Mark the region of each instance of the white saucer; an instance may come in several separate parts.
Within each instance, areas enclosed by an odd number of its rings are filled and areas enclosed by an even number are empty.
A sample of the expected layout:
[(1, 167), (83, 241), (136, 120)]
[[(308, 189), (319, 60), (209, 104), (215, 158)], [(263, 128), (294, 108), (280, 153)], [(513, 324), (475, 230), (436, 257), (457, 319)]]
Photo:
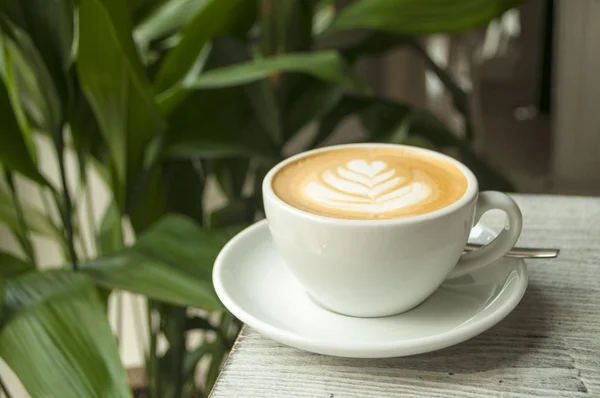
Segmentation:
[[(409, 312), (384, 318), (354, 318), (330, 312), (314, 304), (280, 258), (271, 239), (267, 223), (263, 220), (244, 230), (226, 245), (217, 258), (213, 273), (213, 280), (217, 294), (226, 307), (239, 319), (265, 336), (284, 344), (307, 351), (343, 357), (378, 358), (404, 356), (432, 351), (456, 344), (473, 337), (494, 325), (508, 315), (521, 300), (527, 285), (527, 272), (523, 260), (504, 258), (486, 268), (463, 277), (448, 281), (422, 304)], [(471, 235), (470, 242), (485, 243), (495, 236), (485, 227), (476, 227)]]

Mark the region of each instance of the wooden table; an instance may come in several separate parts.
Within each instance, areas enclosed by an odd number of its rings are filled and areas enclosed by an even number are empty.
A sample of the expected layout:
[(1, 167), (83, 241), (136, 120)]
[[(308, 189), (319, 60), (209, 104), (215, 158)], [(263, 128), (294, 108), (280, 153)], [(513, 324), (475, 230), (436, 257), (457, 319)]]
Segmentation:
[[(600, 198), (514, 195), (524, 214), (524, 230), (519, 245), (560, 247), (562, 251), (559, 259), (527, 261), (530, 278), (528, 289), (522, 301), (508, 317), (486, 332), (464, 343), (435, 352), (410, 357), (372, 360), (339, 358), (309, 353), (285, 346), (263, 337), (248, 327), (244, 327), (212, 393), (212, 397), (315, 397), (330, 398), (353, 397), (486, 397), (490, 396), (547, 397), (600, 397)], [(488, 224), (498, 224), (500, 217), (487, 217)]]

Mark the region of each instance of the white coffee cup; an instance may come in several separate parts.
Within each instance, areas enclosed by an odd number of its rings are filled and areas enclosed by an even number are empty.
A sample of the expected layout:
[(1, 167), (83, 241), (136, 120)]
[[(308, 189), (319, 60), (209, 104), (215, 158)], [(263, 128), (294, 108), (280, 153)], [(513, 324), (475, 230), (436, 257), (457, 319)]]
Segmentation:
[[(461, 163), (445, 155), (426, 149), (397, 145), (393, 147), (417, 151), (451, 162), (464, 174), (468, 183), (467, 190), (461, 198), (444, 208), (425, 214), (402, 218), (377, 220), (363, 220), (343, 219), (321, 216), (298, 209), (281, 200), (273, 190), (272, 179), (281, 168), (300, 158), (332, 147), (305, 152), (282, 161), (267, 173), (262, 185), (264, 206), (271, 234), (278, 250), (284, 261), (312, 299), (323, 308), (342, 314), (360, 317), (376, 317), (392, 315), (412, 309), (432, 294), (446, 279), (461, 276), (488, 265), (501, 257), (514, 246), (522, 230), (522, 215), (516, 203), (506, 194), (494, 191), (478, 192), (478, 183), (473, 173)], [(500, 209), (507, 214), (507, 225), (492, 242), (475, 251), (462, 254), (471, 230), (484, 213), (493, 209)], [(352, 144), (339, 146), (335, 148), (362, 146), (382, 147), (386, 144)]]

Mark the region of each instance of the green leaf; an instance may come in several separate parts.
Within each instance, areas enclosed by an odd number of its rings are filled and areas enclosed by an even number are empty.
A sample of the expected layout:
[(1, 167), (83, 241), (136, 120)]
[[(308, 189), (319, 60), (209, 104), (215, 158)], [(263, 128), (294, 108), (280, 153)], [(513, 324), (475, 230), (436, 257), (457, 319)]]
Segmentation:
[(112, 201), (106, 209), (101, 221), (97, 238), (97, 246), (99, 247), (102, 254), (106, 254), (121, 249), (123, 246), (123, 239), (121, 221), (121, 215), (117, 206), (116, 202)]
[(206, 319), (198, 316), (194, 316), (186, 319), (186, 324), (185, 326), (186, 330), (201, 330), (218, 331), (218, 329), (214, 326)]
[(241, 228), (233, 228), (209, 231), (200, 228), (188, 218), (175, 215), (169, 215), (164, 217), (139, 238), (134, 246), (81, 265), (83, 271), (89, 274), (98, 283), (107, 286), (142, 294), (155, 299), (179, 305), (188, 305), (209, 311), (220, 309), (221, 305), (212, 287), (212, 268), (217, 255), (226, 242), (238, 232)]
[(384, 100), (373, 100), (359, 112), (362, 123), (371, 134), (371, 139), (379, 141), (384, 140), (388, 142), (399, 143), (403, 143), (404, 139), (408, 136), (409, 130), (404, 126), (404, 122), (408, 117), (412, 110), (406, 105)]
[(136, 24), (148, 17), (151, 13), (163, 6), (171, 0), (124, 0), (127, 4), (131, 18), (132, 22)]
[(342, 97), (343, 89), (335, 84), (331, 84), (319, 81), (314, 81), (305, 86), (301, 92), (296, 94), (288, 108), (286, 114), (285, 125), (286, 137), (290, 137), (303, 127), (312, 121), (320, 119), (332, 109)]
[(293, 72), (310, 74), (320, 79), (338, 84), (346, 88), (362, 91), (366, 86), (357, 77), (336, 51), (322, 51), (310, 53), (293, 53), (253, 60), (249, 62), (222, 68), (215, 69), (202, 74), (194, 81), (189, 84), (190, 88), (202, 89), (219, 88), (240, 85), (258, 80), (280, 72)]
[(226, 353), (226, 348), (222, 345), (216, 345), (212, 351), (210, 366), (207, 372), (206, 377), (205, 384), (207, 391), (210, 391), (214, 385), (220, 372), (222, 363)]
[(327, 140), (334, 132), (337, 127), (346, 117), (350, 116), (364, 108), (369, 104), (366, 100), (348, 96), (344, 96), (331, 111), (324, 115), (319, 126), (317, 133), (310, 143), (308, 147), (311, 148), (317, 147)]
[(35, 268), (32, 264), (13, 255), (4, 251), (0, 251), (0, 276), (7, 278), (11, 278), (16, 276), (22, 274), (26, 273), (35, 269)]
[[(75, 70), (71, 70), (72, 78), (76, 84), (73, 90), (71, 99), (72, 103), (68, 117), (73, 147), (77, 155), (79, 170), (79, 175), (82, 179), (82, 183), (87, 184), (87, 180), (86, 169), (91, 165), (98, 165), (103, 162), (107, 149), (102, 137), (98, 123), (88, 102), (78, 84), (75, 74)], [(110, 179), (108, 176), (108, 168), (103, 166), (94, 168), (106, 184), (110, 184)]]
[(273, 142), (278, 145), (282, 143), (281, 113), (277, 102), (276, 91), (271, 82), (267, 79), (263, 79), (246, 85), (245, 90), (257, 118), (265, 131)]
[[(47, 132), (54, 133), (60, 132), (63, 109), (63, 101), (65, 94), (61, 91), (65, 76), (61, 73), (55, 78), (51, 73), (34, 41), (23, 28), (7, 18), (0, 19), (0, 23), (2, 27), (5, 52), (7, 65), (6, 71), (8, 79), (6, 84), (12, 93), (13, 101), (20, 100), (24, 108), (31, 118)], [(32, 146), (33, 138), (28, 136), (30, 147)], [(28, 133), (25, 129), (22, 133)], [(62, 85), (60, 89), (57, 85)]]
[(321, 37), (317, 44), (317, 48), (324, 49), (336, 49), (350, 63), (354, 63), (359, 57), (366, 56), (371, 56), (383, 53), (402, 45), (408, 44), (412, 41), (410, 37), (378, 31), (370, 31), (359, 30), (355, 31), (345, 31), (335, 34)]
[(198, 12), (192, 21), (182, 29), (180, 42), (166, 54), (154, 82), (154, 86), (157, 92), (161, 92), (182, 81), (188, 73), (206, 43), (215, 36), (225, 33), (230, 28), (230, 24), (235, 21), (234, 14), (246, 14), (247, 7), (253, 3), (246, 0), (209, 0)]
[(250, 197), (231, 201), (224, 206), (210, 213), (207, 221), (208, 227), (212, 229), (216, 228), (220, 228), (238, 226), (245, 224), (247, 225), (253, 222), (255, 213), (261, 204), (259, 197)]
[(314, 11), (312, 27), (312, 31), (314, 35), (318, 35), (328, 28), (333, 20), (336, 12), (335, 7), (334, 0), (318, 0), (312, 2), (316, 5), (314, 5)]
[(12, 107), (8, 93), (4, 84), (0, 81), (0, 112), (2, 119), (0, 126), (0, 133), (2, 136), (2, 145), (0, 145), (0, 163), (5, 167), (21, 174), (41, 184), (47, 184), (46, 180), (39, 172), (20, 129), (19, 125)]
[(485, 24), (501, 15), (506, 11), (521, 4), (522, 0), (460, 0), (450, 1), (428, 0), (357, 0), (345, 7), (334, 21), (327, 33), (353, 29), (367, 29), (383, 31), (403, 35), (422, 35), (426, 34), (459, 32)]
[(163, 3), (156, 8), (141, 21), (135, 29), (134, 36), (138, 42), (146, 43), (164, 37), (177, 31), (182, 27), (189, 23), (195, 16), (206, 4), (209, 0), (169, 0), (165, 1), (159, 0)]
[(182, 160), (173, 160), (163, 163), (162, 169), (164, 174), (163, 179), (163, 185), (167, 192), (167, 210), (172, 213), (184, 214), (200, 224), (204, 223), (204, 212), (203, 199), (207, 172), (202, 162), (198, 159), (186, 159)]
[(37, 397), (51, 396), (64, 398), (97, 397), (131, 397), (128, 381), (120, 359), (116, 343), (93, 284), (86, 275), (65, 270), (54, 270), (40, 273), (29, 273), (8, 281), (6, 285), (5, 309), (10, 316), (0, 332), (0, 356), (11, 367), (30, 395)]
[(260, 22), (261, 53), (265, 56), (269, 56), (291, 52), (300, 51), (306, 51), (310, 49), (312, 42), (312, 21), (315, 1), (309, 0), (288, 0), (284, 1), (276, 0), (267, 0), (261, 1)]
[(226, 158), (222, 159), (216, 160), (214, 166), (214, 173), (218, 183), (222, 191), (229, 200), (233, 200), (241, 198), (242, 192), (247, 179), (247, 176), (250, 164), (249, 160), (244, 158)]
[(11, 2), (5, 7), (6, 15), (12, 22), (28, 34), (40, 55), (52, 79), (62, 103), (66, 103), (68, 90), (67, 72), (72, 61), (71, 53), (74, 31), (73, 17), (74, 13), (74, 5), (72, 0), (26, 0), (28, 1)]
[(218, 340), (214, 342), (210, 343), (203, 342), (200, 346), (193, 350), (189, 352), (187, 352), (184, 358), (184, 379), (193, 378), (198, 362), (206, 355), (213, 355), (218, 350), (221, 344)]
[(279, 151), (260, 127), (243, 88), (236, 87), (218, 90), (203, 90), (191, 93), (189, 97), (170, 114), (169, 121), (169, 129), (165, 138), (165, 152), (167, 156), (179, 158), (197, 157), (216, 158), (237, 156), (254, 157), (265, 159), (279, 159)]
[(137, 236), (142, 233), (167, 212), (168, 208), (167, 198), (170, 193), (164, 184), (162, 168), (160, 164), (155, 164), (152, 168), (146, 172), (139, 184), (134, 185), (127, 212), (132, 226)]
[(79, 8), (79, 40), (77, 69), (82, 88), (87, 97), (99, 123), (101, 132), (109, 149), (114, 170), (113, 193), (121, 209), (125, 202), (125, 187), (132, 189), (142, 173), (144, 166), (144, 158), (148, 144), (164, 128), (153, 100), (151, 89), (131, 35), (131, 28), (125, 4), (120, 0), (81, 0)]
[(2, 273), (0, 273), (0, 328), (2, 325), (1, 321), (2, 319), (3, 310), (5, 291), (5, 282), (4, 277)]
[[(32, 232), (58, 240), (62, 239), (62, 234), (46, 215), (33, 206), (21, 200), (23, 209), (25, 221), (28, 228)], [(17, 213), (11, 197), (7, 192), (0, 190), (0, 223), (3, 223), (12, 230), (21, 230)]]

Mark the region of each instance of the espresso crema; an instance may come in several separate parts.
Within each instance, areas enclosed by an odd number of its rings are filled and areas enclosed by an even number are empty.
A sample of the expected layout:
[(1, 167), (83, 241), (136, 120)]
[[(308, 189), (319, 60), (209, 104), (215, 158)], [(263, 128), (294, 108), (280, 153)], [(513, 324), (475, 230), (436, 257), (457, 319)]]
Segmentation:
[(302, 157), (286, 165), (275, 174), (272, 181), (272, 188), (279, 198), (293, 207), (318, 215), (346, 219), (388, 219), (426, 214), (443, 208), (455, 202), (463, 196), (467, 189), (468, 182), (465, 176), (454, 164), (441, 158), (414, 150), (401, 148), (364, 146), (339, 148), (320, 152)]

